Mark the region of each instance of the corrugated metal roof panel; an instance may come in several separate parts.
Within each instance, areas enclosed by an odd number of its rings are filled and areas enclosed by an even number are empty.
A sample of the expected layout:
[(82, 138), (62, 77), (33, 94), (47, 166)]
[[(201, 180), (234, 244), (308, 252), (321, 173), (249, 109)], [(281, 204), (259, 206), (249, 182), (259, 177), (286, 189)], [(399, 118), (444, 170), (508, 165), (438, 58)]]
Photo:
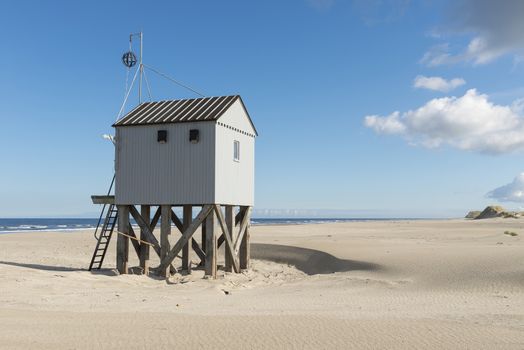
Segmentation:
[(142, 103), (116, 122), (113, 126), (125, 126), (183, 122), (200, 121), (208, 121), (217, 120), (240, 96), (234, 95), (232, 96), (210, 97), (191, 99), (174, 100)]

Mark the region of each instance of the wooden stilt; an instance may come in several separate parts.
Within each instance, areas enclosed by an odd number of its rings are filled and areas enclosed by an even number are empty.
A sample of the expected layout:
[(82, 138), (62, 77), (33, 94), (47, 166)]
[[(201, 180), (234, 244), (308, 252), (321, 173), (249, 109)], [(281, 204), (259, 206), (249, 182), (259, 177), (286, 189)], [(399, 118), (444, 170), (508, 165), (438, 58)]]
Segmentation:
[[(190, 205), (184, 205), (183, 208), (183, 230), (182, 232), (188, 229), (192, 221), (192, 206)], [(189, 260), (190, 246), (191, 242), (187, 242), (184, 246), (182, 250), (182, 269), (184, 270), (188, 270), (189, 266)]]
[(215, 279), (217, 275), (217, 244), (214, 215), (216, 214), (212, 211), (211, 211), (206, 218), (205, 221), (206, 228), (205, 233), (205, 249), (206, 253), (205, 266), (205, 275)]
[(207, 220), (204, 220), (204, 221), (201, 226), (201, 243), (202, 249), (204, 253), (206, 252), (206, 248), (205, 244), (206, 240), (206, 226)]
[(247, 223), (246, 226), (245, 231), (242, 238), (239, 250), (240, 269), (249, 269), (250, 265), (250, 232), (249, 234), (250, 225), (251, 207), (242, 207), (241, 210), (244, 210), (245, 219)]
[[(144, 244), (140, 243), (140, 265), (145, 275), (149, 275), (149, 269), (150, 247), (148, 244)], [(141, 205), (141, 215), (144, 220), (146, 225), (150, 226), (151, 222), (151, 214), (149, 205)], [(140, 239), (147, 242), (147, 234), (144, 229), (141, 228), (140, 233)]]
[[(206, 252), (206, 224), (207, 220), (204, 220), (201, 225), (201, 248), (203, 253), (205, 254)], [(200, 265), (198, 266), (205, 266), (205, 256), (203, 260), (202, 258)]]
[[(236, 237), (234, 226), (233, 206), (231, 205), (226, 205), (225, 208), (225, 217), (226, 225), (231, 235), (231, 238), (233, 242), (235, 241)], [(231, 255), (229, 254), (227, 249), (225, 249), (225, 271), (230, 272), (234, 271), (233, 270), (233, 261)]]
[[(129, 238), (123, 235), (118, 235), (117, 240), (117, 248), (116, 267), (120, 274), (128, 274), (128, 266), (129, 244)], [(123, 232), (121, 233), (129, 234), (129, 207), (126, 205), (117, 205), (118, 213), (118, 231)]]
[[(163, 261), (166, 257), (170, 250), (170, 243), (168, 238), (171, 232), (171, 205), (161, 205), (161, 231), (160, 236), (161, 234), (160, 243), (161, 249), (160, 260)], [(163, 269), (159, 272), (163, 274), (167, 277), (169, 275), (169, 264)]]

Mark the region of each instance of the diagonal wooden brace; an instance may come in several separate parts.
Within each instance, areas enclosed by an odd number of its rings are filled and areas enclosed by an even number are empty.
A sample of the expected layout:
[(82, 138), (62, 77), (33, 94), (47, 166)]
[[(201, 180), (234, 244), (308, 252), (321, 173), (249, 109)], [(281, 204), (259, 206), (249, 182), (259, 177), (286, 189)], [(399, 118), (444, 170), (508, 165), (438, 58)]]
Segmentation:
[(191, 239), (196, 230), (211, 211), (214, 208), (210, 205), (205, 205), (195, 219), (187, 229), (183, 232), (182, 236), (171, 250), (165, 257), (161, 262), (159, 269), (162, 270), (166, 268), (176, 257), (182, 249), (185, 244)]
[(157, 209), (157, 210), (154, 215), (152, 221), (151, 219), (150, 232), (153, 232), (161, 216), (161, 210), (160, 205)]
[[(242, 210), (238, 213), (236, 214), (235, 219), (235, 226), (239, 226), (238, 225), (242, 220), (245, 217), (242, 215), (246, 213), (244, 212), (246, 211)], [(218, 239), (217, 243), (217, 247), (220, 248), (223, 243), (225, 242), (225, 238), (224, 234), (221, 234)], [(236, 244), (235, 245), (236, 247)]]
[(183, 225), (181, 221), (173, 210), (171, 210), (171, 217), (172, 221), (181, 233), (185, 232), (184, 231)]
[(140, 256), (140, 245), (138, 241), (139, 241), (133, 229), (131, 224), (129, 222), (128, 229), (128, 234), (131, 238), (132, 236), (131, 242), (134, 248), (137, 255), (138, 256)]
[[(160, 245), (158, 241), (152, 232), (150, 226), (146, 224), (146, 223), (138, 211), (133, 205), (129, 206), (130, 213), (135, 220), (139, 227), (144, 231), (145, 235), (145, 240), (152, 244), (153, 249), (160, 258), (161, 256), (161, 250)], [(170, 267), (171, 272), (176, 272), (176, 268), (172, 266)], [(156, 218), (156, 213), (155, 216)]]
[[(204, 263), (205, 259), (205, 254), (204, 252), (198, 243), (193, 237), (191, 241), (192, 248), (199, 257), (200, 258), (202, 263)], [(184, 232), (183, 225), (183, 224), (174, 211), (172, 209), (171, 213), (173, 222), (180, 232), (182, 233)]]
[(158, 255), (160, 256), (160, 246), (158, 241), (151, 231), (150, 226), (146, 224), (142, 217), (138, 211), (134, 206), (129, 206), (130, 210), (130, 213), (137, 223), (141, 229), (145, 231), (146, 239), (147, 241), (153, 245), (153, 248)]
[(225, 219), (221, 210), (220, 209), (219, 205), (214, 205), (214, 210), (216, 214), (222, 230), (225, 238), (226, 244), (226, 250), (230, 255), (233, 263), (233, 267), (235, 272), (240, 272), (240, 267), (238, 257), (234, 250), (234, 246), (232, 241), (231, 236), (226, 224)]
[(193, 237), (191, 240), (192, 247), (196, 254), (197, 254), (201, 261), (201, 263), (204, 263), (205, 261), (206, 255), (198, 243)]
[(234, 246), (234, 250), (236, 254), (238, 254), (244, 235), (249, 224), (249, 222), (250, 214), (252, 209), (253, 208), (249, 207), (244, 210), (243, 209), (243, 214), (242, 221), (240, 225), (239, 234), (235, 242)]

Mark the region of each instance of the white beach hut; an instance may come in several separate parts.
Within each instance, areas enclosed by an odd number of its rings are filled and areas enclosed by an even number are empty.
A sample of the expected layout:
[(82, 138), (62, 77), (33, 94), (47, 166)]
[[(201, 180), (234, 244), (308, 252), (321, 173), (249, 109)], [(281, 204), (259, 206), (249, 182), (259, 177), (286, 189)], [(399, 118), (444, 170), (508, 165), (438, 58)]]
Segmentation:
[[(127, 273), (128, 252), (130, 239), (140, 259), (140, 265), (148, 274), (149, 266), (149, 246), (153, 247), (160, 259), (160, 272), (168, 274), (174, 259), (182, 252), (182, 269), (190, 269), (190, 249), (200, 258), (200, 265), (205, 266), (206, 275), (216, 276), (218, 247), (224, 243), (226, 247), (226, 270), (238, 272), (249, 266), (249, 219), (254, 200), (254, 165), (256, 129), (240, 96), (231, 96), (196, 98), (142, 103), (115, 123), (115, 196), (98, 196), (98, 203), (105, 203), (115, 207), (114, 222), (118, 221), (117, 268), (121, 273)], [(170, 244), (171, 223), (177, 227), (182, 235), (175, 245)], [(140, 228), (140, 238), (136, 236), (129, 222), (130, 213)], [(160, 220), (160, 243), (153, 234), (153, 230)], [(200, 243), (192, 237), (199, 226), (203, 235)], [(183, 208), (183, 216), (180, 220), (173, 210), (174, 206)], [(194, 219), (192, 214), (194, 206), (202, 209)], [(155, 207), (159, 208), (151, 219), (151, 209)], [(221, 230), (221, 236), (215, 234), (215, 226)], [(139, 204), (140, 213), (136, 208)]]
[(254, 153), (256, 130), (241, 98), (241, 96), (229, 96), (143, 103), (114, 124), (116, 131), (116, 146), (115, 169), (116, 173), (115, 204), (120, 205), (142, 204), (155, 205), (167, 204), (174, 205), (194, 205), (211, 204), (252, 206), (254, 201)]

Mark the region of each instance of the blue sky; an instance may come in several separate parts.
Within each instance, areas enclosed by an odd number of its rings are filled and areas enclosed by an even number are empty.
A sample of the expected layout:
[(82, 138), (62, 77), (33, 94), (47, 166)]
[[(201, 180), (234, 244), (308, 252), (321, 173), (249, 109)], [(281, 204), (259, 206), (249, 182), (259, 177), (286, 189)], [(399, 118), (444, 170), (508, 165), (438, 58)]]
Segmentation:
[[(259, 130), (256, 154), (256, 209), (271, 209), (283, 215), (449, 217), (499, 201), (512, 208), (520, 207), (522, 181), (511, 181), (524, 170), (522, 148), (524, 80), (523, 43), (520, 20), (524, 14), (519, 1), (510, 1), (494, 10), (488, 0), (451, 2), (433, 1), (352, 1), (330, 0), (250, 1), (157, 1), (147, 4), (136, 1), (1, 1), (0, 20), (3, 32), (0, 55), (0, 147), (3, 164), (0, 173), (0, 217), (79, 216), (97, 212), (88, 196), (105, 191), (113, 172), (113, 147), (100, 136), (110, 131), (123, 98), (127, 71), (119, 59), (127, 49), (129, 33), (144, 30), (145, 62), (209, 95), (241, 94)], [(193, 97), (191, 93), (149, 74), (154, 99)], [(136, 96), (132, 96), (130, 107), (137, 103)]]

